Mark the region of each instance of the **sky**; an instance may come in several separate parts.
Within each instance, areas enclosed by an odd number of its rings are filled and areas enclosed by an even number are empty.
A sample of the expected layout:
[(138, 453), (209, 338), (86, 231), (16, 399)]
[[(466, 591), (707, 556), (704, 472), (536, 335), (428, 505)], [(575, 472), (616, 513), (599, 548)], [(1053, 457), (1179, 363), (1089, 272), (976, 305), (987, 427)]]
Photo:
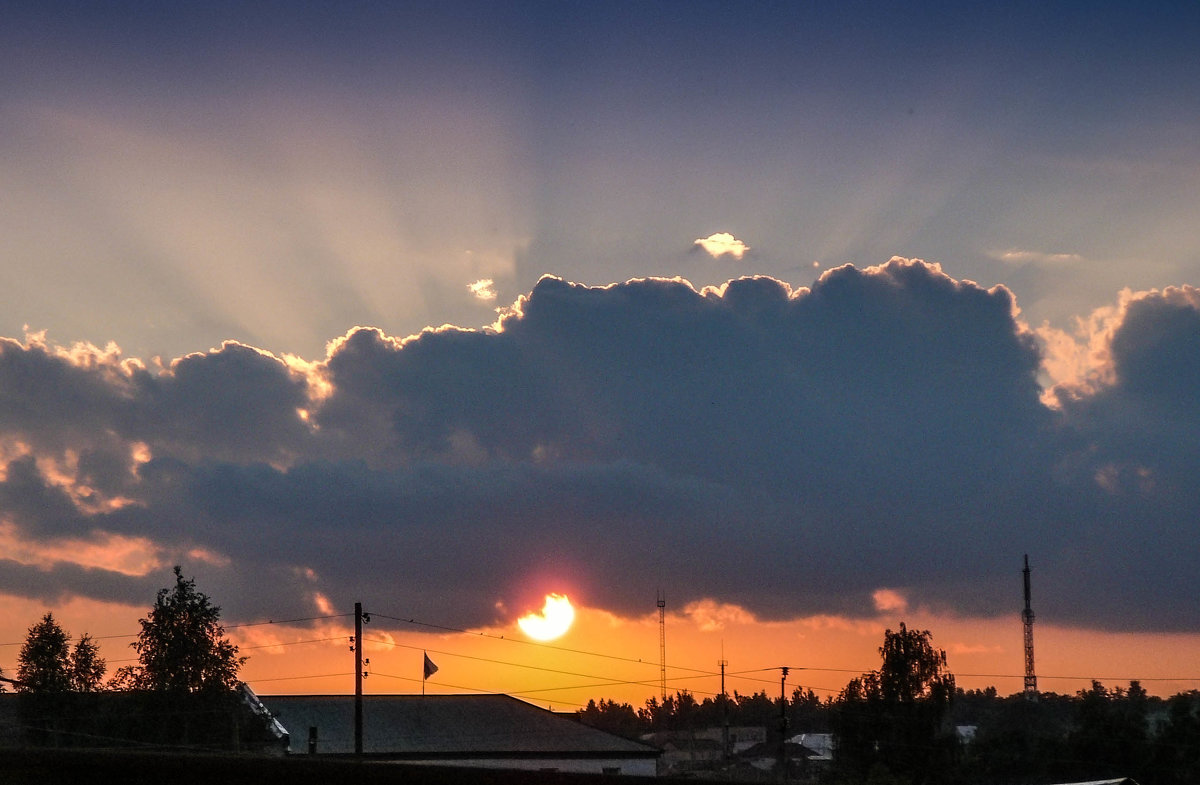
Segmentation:
[[(347, 691), (346, 614), (357, 600), (374, 613), (375, 690), (419, 690), (421, 649), (443, 658), (430, 689), (503, 691), (568, 706), (610, 694), (638, 703), (659, 688), (658, 592), (667, 595), (672, 686), (712, 693), (716, 661), (728, 658), (745, 692), (779, 685), (770, 668), (789, 664), (829, 695), (876, 662), (884, 628), (927, 627), (968, 685), (1021, 689), (1021, 558), (1032, 561), (1044, 686), (1070, 692), (1094, 677), (1143, 679), (1157, 693), (1200, 687), (1200, 578), (1197, 573), (1200, 448), (1200, 60), (1200, 9), (1187, 3), (835, 4), (797, 3), (117, 3), (0, 3), (0, 600), (0, 667), (11, 673), (24, 631), (49, 609), (75, 634), (113, 635), (103, 651), (114, 664), (175, 563), (222, 607), (258, 691)], [(580, 613), (560, 645), (532, 645), (514, 623), (549, 593), (567, 594)]]

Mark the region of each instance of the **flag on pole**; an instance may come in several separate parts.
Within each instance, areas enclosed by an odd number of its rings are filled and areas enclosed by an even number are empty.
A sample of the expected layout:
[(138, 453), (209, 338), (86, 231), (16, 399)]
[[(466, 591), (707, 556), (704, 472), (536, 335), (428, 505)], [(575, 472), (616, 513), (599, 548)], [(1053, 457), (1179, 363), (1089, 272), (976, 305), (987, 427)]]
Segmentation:
[(426, 652), (424, 655), (424, 662), (423, 667), (424, 679), (426, 680), (436, 673), (438, 671), (438, 667), (428, 656)]

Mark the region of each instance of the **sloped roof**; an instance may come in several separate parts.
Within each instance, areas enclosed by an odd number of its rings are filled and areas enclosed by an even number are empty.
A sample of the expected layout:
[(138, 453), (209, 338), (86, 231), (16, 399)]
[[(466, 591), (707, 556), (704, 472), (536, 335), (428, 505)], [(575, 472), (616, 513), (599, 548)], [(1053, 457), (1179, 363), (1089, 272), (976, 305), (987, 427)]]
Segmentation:
[[(369, 695), (363, 697), (363, 753), (411, 758), (438, 758), (542, 756), (577, 757), (656, 757), (659, 750), (598, 730), (505, 695)], [(350, 753), (354, 751), (354, 697), (350, 695), (261, 695), (261, 700), (290, 734), (292, 753), (305, 752), (310, 727), (317, 727), (319, 753)]]

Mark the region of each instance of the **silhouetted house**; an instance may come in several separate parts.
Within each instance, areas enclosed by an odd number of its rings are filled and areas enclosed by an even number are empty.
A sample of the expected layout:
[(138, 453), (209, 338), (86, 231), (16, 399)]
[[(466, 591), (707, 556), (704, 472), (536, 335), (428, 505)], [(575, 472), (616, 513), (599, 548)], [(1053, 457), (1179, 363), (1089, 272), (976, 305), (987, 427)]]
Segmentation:
[(767, 738), (766, 728), (762, 726), (731, 726), (727, 729), (719, 727), (711, 727), (695, 731), (695, 737), (700, 738), (705, 738), (721, 742), (726, 736), (726, 730), (728, 734), (729, 751), (736, 754), (757, 744), (765, 742)]
[(824, 763), (832, 763), (835, 744), (833, 733), (801, 733), (789, 738), (789, 742), (799, 745), (811, 752), (805, 757), (808, 761)]
[(247, 685), (243, 684), (234, 692), (180, 695), (148, 691), (124, 691), (0, 694), (0, 747), (111, 748), (135, 747), (145, 749), (192, 749), (233, 752), (284, 753), (288, 744), (286, 730), (271, 718), (271, 714)]
[[(658, 773), (665, 775), (686, 774), (703, 771), (723, 771), (735, 755), (754, 746), (763, 744), (767, 737), (766, 728), (762, 726), (732, 726), (727, 729), (720, 727), (655, 732), (642, 735), (640, 739), (663, 750)], [(728, 751), (723, 747), (728, 739)]]
[(725, 758), (721, 740), (703, 737), (699, 732), (685, 731), (664, 731), (644, 735), (640, 738), (662, 750), (662, 756), (659, 762), (659, 773), (665, 775), (678, 775), (701, 771), (714, 771), (719, 769)]
[(18, 696), (12, 693), (0, 693), (0, 749), (22, 746), (22, 724), (18, 709)]
[[(373, 759), (410, 763), (493, 768), (654, 776), (659, 749), (616, 736), (505, 695), (371, 695), (363, 697), (363, 754)], [(346, 755), (355, 753), (353, 695), (282, 695), (262, 697), (262, 701), (291, 736), (291, 754), (306, 754), (313, 746), (317, 755)], [(310, 748), (310, 731), (316, 735)]]
[[(750, 766), (759, 771), (774, 771), (778, 768), (780, 748), (777, 741), (759, 744), (743, 751), (736, 756), (737, 760)], [(795, 769), (817, 756), (817, 752), (793, 740), (788, 740), (785, 746), (786, 761), (789, 769)]]

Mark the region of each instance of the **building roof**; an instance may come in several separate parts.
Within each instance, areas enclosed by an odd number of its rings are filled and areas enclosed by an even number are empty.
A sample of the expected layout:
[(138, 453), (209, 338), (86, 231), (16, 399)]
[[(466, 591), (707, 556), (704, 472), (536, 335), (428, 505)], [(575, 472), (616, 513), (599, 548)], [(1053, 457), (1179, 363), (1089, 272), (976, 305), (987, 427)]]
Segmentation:
[[(413, 759), (484, 757), (657, 757), (659, 750), (582, 724), (506, 695), (369, 695), (363, 697), (363, 753)], [(310, 727), (317, 727), (317, 753), (350, 753), (354, 751), (354, 695), (281, 695), (261, 696), (261, 700), (290, 734), (292, 753), (305, 752)]]

